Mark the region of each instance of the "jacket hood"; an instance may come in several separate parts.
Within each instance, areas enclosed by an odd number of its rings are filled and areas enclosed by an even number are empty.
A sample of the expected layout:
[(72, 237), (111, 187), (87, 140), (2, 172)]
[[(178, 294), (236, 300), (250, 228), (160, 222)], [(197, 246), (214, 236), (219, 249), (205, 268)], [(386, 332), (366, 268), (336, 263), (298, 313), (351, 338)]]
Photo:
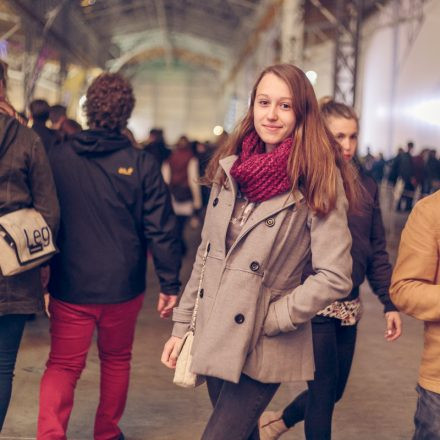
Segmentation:
[(125, 148), (132, 147), (131, 142), (122, 133), (100, 129), (94, 129), (92, 130), (87, 130), (74, 135), (71, 139), (72, 148), (80, 155), (92, 155), (107, 154)]
[(20, 124), (15, 118), (9, 116), (4, 114), (0, 114), (0, 158), (4, 154), (16, 137)]

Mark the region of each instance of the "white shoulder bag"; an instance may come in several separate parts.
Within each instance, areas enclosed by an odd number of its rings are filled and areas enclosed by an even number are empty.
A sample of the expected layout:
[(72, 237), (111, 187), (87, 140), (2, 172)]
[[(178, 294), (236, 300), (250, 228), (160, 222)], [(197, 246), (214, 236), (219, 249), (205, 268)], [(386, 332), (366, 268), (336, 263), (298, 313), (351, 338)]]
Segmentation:
[(202, 286), (208, 252), (209, 246), (208, 242), (202, 261), (202, 266), (199, 283), (196, 300), (189, 329), (183, 337), (182, 342), (178, 356), (173, 382), (176, 385), (186, 388), (193, 388), (205, 383), (205, 377), (194, 373), (190, 369), (191, 367), (192, 357), (191, 353), (194, 337), (198, 307), (199, 303), (200, 293)]
[(11, 276), (26, 271), (39, 265), (51, 258), (57, 251), (53, 241), (52, 232), (41, 214), (33, 208), (24, 208), (7, 214), (0, 217), (0, 267), (3, 277)]

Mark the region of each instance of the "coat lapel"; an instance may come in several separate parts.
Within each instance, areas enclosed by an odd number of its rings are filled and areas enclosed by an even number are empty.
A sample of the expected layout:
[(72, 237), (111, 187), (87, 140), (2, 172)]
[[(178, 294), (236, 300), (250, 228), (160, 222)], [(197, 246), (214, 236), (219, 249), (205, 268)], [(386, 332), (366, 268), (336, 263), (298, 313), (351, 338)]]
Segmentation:
[[(298, 190), (296, 190), (292, 193), (285, 193), (281, 194), (261, 203), (257, 204), (253, 212), (243, 227), (243, 228), (228, 253), (229, 254), (243, 237), (260, 222), (295, 204), (304, 198), (303, 194)], [(237, 155), (232, 155), (222, 159), (219, 163), (226, 173), (229, 183), (231, 186), (232, 197), (225, 213), (224, 223), (222, 226), (221, 236), (225, 237), (225, 242), (228, 227), (232, 214), (238, 190), (238, 186), (237, 183), (230, 173), (230, 169), (238, 157)]]
[[(237, 182), (232, 177), (230, 173), (230, 169), (238, 157), (237, 155), (231, 155), (220, 160), (219, 163), (225, 172), (228, 180), (230, 191), (223, 190), (224, 197), (223, 202), (225, 203), (224, 210), (219, 217), (219, 221), (221, 221), (219, 228), (219, 235), (222, 239), (220, 244), (223, 258), (226, 254), (226, 236), (228, 229), (230, 220), (232, 216), (233, 211), (238, 190)], [(220, 187), (220, 192), (222, 189)]]
[(238, 158), (238, 156), (236, 155), (231, 155), (224, 158), (219, 161), (220, 166), (222, 167), (226, 174), (229, 182), (231, 186), (233, 199), (232, 198), (233, 203), (232, 204), (234, 205), (238, 190), (238, 187), (236, 182), (234, 178), (231, 176), (230, 171), (233, 165)]
[(297, 190), (293, 193), (284, 193), (258, 204), (244, 226), (230, 250), (231, 251), (244, 236), (258, 224), (266, 219), (291, 206), (303, 199), (304, 197), (300, 191)]

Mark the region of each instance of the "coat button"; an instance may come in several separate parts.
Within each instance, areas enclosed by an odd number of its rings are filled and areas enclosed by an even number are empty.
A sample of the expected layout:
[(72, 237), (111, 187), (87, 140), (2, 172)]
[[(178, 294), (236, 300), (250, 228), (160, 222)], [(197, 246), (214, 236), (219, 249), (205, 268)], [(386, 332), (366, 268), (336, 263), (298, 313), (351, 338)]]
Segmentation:
[(204, 293), (204, 289), (202, 289), (204, 288), (200, 289), (199, 296), (201, 298), (203, 298)]
[(210, 247), (211, 249), (210, 243), (208, 243), (207, 250), (208, 254), (210, 251)]
[(237, 324), (242, 324), (245, 320), (245, 318), (243, 314), (237, 314), (234, 319)]
[(219, 201), (220, 200), (216, 197), (213, 201), (213, 205), (214, 207), (217, 206), (217, 205)]
[(258, 262), (254, 261), (250, 264), (250, 269), (255, 272), (257, 272), (260, 268), (260, 264)]
[(265, 224), (269, 227), (273, 227), (275, 224), (275, 219), (273, 217), (269, 217), (271, 218), (266, 219)]

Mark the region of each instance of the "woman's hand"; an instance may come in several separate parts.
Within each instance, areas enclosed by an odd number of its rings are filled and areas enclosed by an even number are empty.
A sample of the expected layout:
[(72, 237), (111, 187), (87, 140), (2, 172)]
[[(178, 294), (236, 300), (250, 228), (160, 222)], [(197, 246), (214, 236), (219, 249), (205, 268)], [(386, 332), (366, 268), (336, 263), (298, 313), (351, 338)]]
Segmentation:
[(387, 328), (385, 334), (385, 339), (388, 341), (393, 341), (399, 338), (402, 332), (402, 324), (399, 312), (395, 311), (385, 313), (386, 324)]
[(50, 277), (50, 267), (51, 266), (47, 265), (40, 268), (40, 278), (43, 291), (44, 295), (44, 308), (46, 315), (50, 318), (49, 306), (50, 300), (50, 295), (47, 288), (49, 283)]
[(44, 295), (44, 309), (47, 316), (49, 318), (51, 317), (49, 309), (50, 300), (50, 296), (49, 292), (45, 292)]
[(161, 358), (162, 363), (169, 368), (174, 369), (176, 365), (178, 355), (182, 342), (182, 338), (177, 337), (172, 335), (169, 340), (165, 343), (163, 351)]

